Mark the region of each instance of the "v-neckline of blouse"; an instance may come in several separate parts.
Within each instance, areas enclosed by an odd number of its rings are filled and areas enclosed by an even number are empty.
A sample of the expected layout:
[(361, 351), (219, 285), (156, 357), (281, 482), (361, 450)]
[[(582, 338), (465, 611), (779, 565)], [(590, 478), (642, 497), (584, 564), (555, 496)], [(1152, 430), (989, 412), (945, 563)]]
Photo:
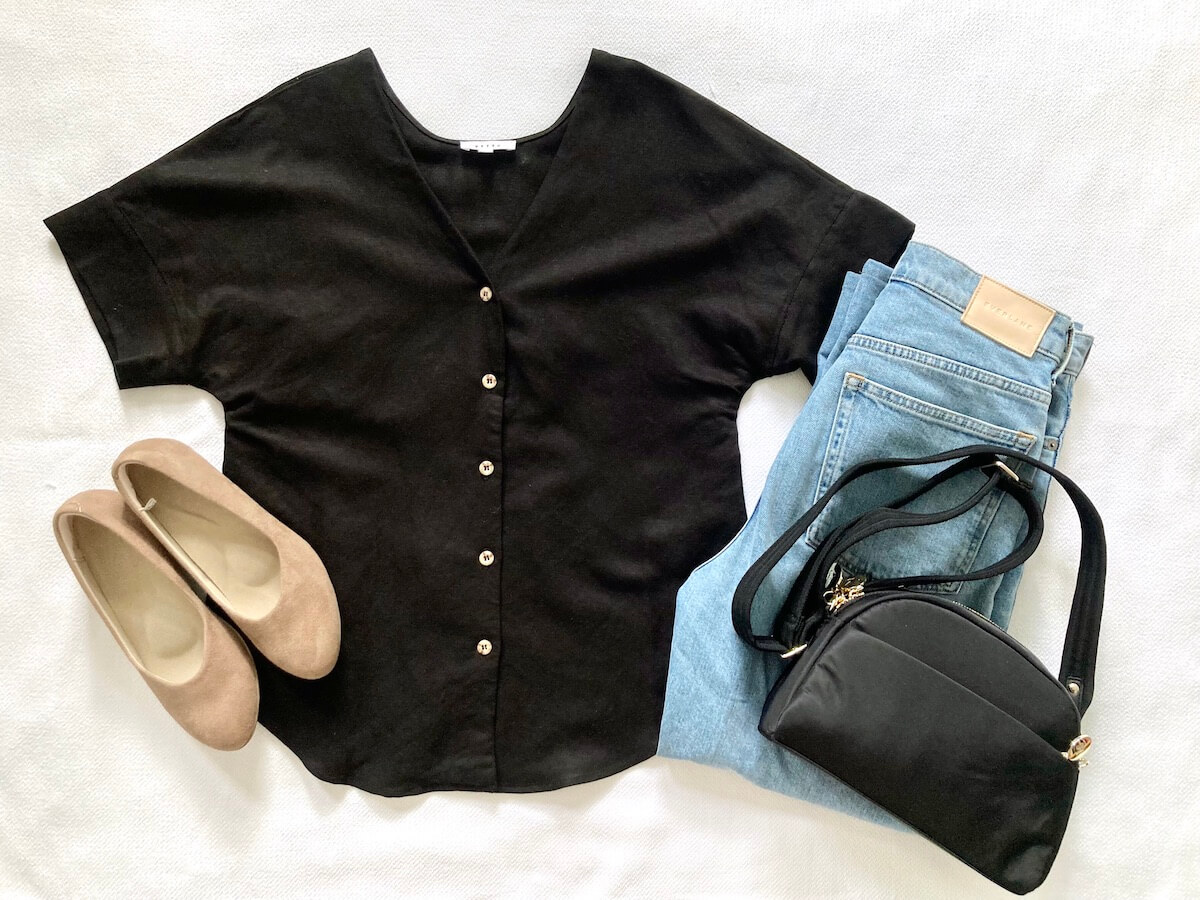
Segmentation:
[(585, 69), (567, 105), (551, 125), (536, 132), (514, 139), (517, 145), (540, 138), (561, 127), (563, 133), (548, 166), (533, 195), (499, 248), (486, 263), (468, 239), (427, 179), (396, 117), (402, 116), (427, 138), (458, 147), (460, 140), (438, 135), (424, 126), (405, 106), (391, 86), (373, 51), (369, 48), (363, 51), (369, 64), (370, 73), (384, 105), (388, 123), (399, 146), (406, 164), (410, 167), (424, 197), (436, 212), (449, 239), (455, 243), (487, 280), (492, 280), (489, 272), (501, 269), (517, 241), (524, 236), (530, 222), (546, 199), (564, 164), (563, 159), (569, 153), (571, 139), (579, 121), (586, 112), (585, 103), (599, 66), (600, 51), (592, 47)]

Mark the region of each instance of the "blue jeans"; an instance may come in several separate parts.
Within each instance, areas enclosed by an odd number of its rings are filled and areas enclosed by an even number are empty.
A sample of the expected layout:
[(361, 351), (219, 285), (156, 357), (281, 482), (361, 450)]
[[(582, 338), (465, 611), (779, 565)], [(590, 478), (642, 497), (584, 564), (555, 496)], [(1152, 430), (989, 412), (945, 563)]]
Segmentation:
[[(1054, 464), (1068, 416), (1073, 387), (1092, 342), (1071, 319), (1056, 312), (1030, 358), (961, 323), (960, 319), (982, 276), (930, 246), (911, 243), (893, 269), (872, 261), (859, 274), (849, 273), (820, 353), (814, 387), (771, 469), (764, 490), (750, 519), (729, 545), (693, 573), (679, 591), (658, 754), (735, 770), (761, 787), (839, 809), (862, 818), (901, 827), (896, 820), (813, 765), (763, 738), (756, 730), (763, 702), (787, 662), (741, 644), (731, 627), (731, 597), (744, 572), (848, 467), (868, 458), (922, 456), (970, 444), (987, 443), (1010, 447)], [(885, 532), (857, 546), (841, 560), (849, 571), (874, 577), (967, 572), (1000, 559), (1020, 541), (1025, 522), (1020, 508), (998, 492), (994, 500), (939, 526)], [(823, 536), (846, 518), (905, 494), (936, 467), (876, 472), (839, 493), (767, 579), (758, 595), (755, 630), (765, 632), (799, 571)], [(934, 586), (1005, 627), (1011, 615), (1020, 569), (987, 581)], [(960, 479), (934, 490), (908, 508), (919, 510), (947, 507), (976, 486)], [(1035, 491), (1043, 505), (1050, 482), (1042, 472), (1034, 478)]]

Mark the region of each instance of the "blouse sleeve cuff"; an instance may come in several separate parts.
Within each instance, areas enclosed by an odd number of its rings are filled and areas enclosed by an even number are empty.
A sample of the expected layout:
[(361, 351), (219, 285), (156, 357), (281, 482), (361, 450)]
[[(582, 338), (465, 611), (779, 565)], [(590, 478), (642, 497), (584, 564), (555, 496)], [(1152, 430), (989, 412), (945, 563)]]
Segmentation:
[(784, 311), (778, 332), (771, 373), (776, 374), (800, 368), (811, 383), (815, 379), (817, 352), (833, 315), (846, 273), (859, 271), (869, 258), (890, 266), (898, 260), (914, 231), (913, 223), (883, 203), (861, 192), (851, 190), (805, 269), (794, 286)]
[(119, 388), (127, 388), (153, 384), (178, 383), (181, 379), (169, 368), (177, 347), (174, 302), (156, 264), (106, 190), (102, 191), (43, 220), (58, 244), (112, 362)]

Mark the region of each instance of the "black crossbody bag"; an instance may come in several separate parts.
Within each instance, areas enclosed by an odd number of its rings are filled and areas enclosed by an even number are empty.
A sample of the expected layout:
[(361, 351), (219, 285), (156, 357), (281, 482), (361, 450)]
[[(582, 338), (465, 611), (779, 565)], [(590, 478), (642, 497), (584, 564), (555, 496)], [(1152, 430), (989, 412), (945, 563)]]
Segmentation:
[[(1091, 701), (1102, 610), (1106, 555), (1102, 522), (1094, 506), (1076, 484), (1049, 465), (1008, 449), (979, 445), (921, 458), (873, 460), (851, 468), (750, 567), (734, 593), (732, 613), (736, 633), (751, 646), (792, 660), (767, 697), (759, 727), (764, 736), (816, 764), (1006, 889), (1023, 895), (1046, 878), (1065, 831), (1090, 738), (1082, 733), (1081, 717)], [(1031, 556), (1043, 534), (1042, 510), (1032, 493), (1005, 461), (1022, 463), (1050, 474), (1071, 496), (1081, 523), (1081, 559), (1059, 675), (1056, 679), (1026, 648), (989, 620), (940, 593), (914, 591), (915, 586), (991, 578), (1018, 566)], [(948, 573), (869, 581), (838, 568), (838, 559), (853, 545), (885, 530), (935, 525), (963, 514), (1000, 489), (1019, 503), (1029, 519), (1024, 540), (1012, 553), (992, 565), (966, 575)], [(754, 634), (751, 613), (759, 586), (837, 492), (854, 479), (883, 469), (954, 461), (909, 494), (836, 527), (822, 542), (801, 571), (769, 634)], [(902, 507), (942, 483), (981, 470), (987, 481), (960, 505), (938, 512), (917, 514)]]

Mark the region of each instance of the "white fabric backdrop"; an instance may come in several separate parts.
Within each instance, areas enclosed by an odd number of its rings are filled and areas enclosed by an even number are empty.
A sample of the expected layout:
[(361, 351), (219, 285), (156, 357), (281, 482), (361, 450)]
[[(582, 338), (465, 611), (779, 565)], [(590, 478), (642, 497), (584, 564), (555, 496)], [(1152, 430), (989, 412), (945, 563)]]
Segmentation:
[[(132, 439), (177, 435), (219, 463), (222, 421), (215, 399), (187, 387), (118, 392), (100, 341), (41, 218), (125, 175), (298, 72), (372, 45), (397, 92), (423, 122), (439, 133), (487, 139), (531, 132), (554, 120), (576, 84), (591, 45), (637, 58), (696, 88), (854, 185), (885, 200), (918, 222), (917, 236), (1086, 322), (1097, 344), (1079, 385), (1061, 462), (1088, 490), (1108, 520), (1111, 569), (1097, 695), (1086, 725), (1097, 740), (1063, 849), (1042, 896), (1176, 896), (1200, 894), (1200, 666), (1200, 525), (1196, 254), (1200, 237), (1200, 15), (1194, 3), (1106, 2), (1058, 5), (868, 2), (557, 3), (199, 2), (8, 3), (0, 30), (4, 244), (0, 248), (0, 599), (0, 892), (21, 896), (318, 896), (410, 893), (468, 895), (798, 895), (929, 898), (1004, 894), (929, 844), (763, 792), (728, 774), (658, 759), (601, 782), (536, 796), (441, 793), (393, 801), (318, 782), (265, 730), (237, 754), (208, 751), (175, 727), (118, 652), (59, 557), (48, 526), (52, 509), (74, 491), (106, 484), (109, 460)], [(1050, 540), (1025, 577), (1014, 631), (1056, 665), (1078, 543), (1062, 496), (1050, 500)], [(805, 396), (801, 378), (791, 375), (754, 387), (741, 415), (748, 503)]]

